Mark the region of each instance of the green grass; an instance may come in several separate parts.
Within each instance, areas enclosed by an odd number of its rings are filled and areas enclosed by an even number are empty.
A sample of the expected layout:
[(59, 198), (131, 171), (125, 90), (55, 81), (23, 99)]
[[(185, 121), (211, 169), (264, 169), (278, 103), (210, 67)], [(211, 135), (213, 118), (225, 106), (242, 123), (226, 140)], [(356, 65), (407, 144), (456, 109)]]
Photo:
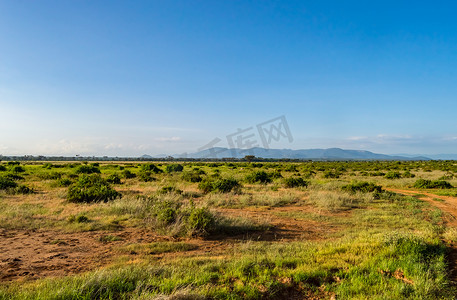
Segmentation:
[[(107, 163), (83, 168), (79, 165), (35, 164), (21, 165), (26, 171), (19, 173), (25, 179), (12, 179), (17, 183), (33, 187), (37, 194), (25, 195), (0, 192), (0, 228), (19, 230), (97, 231), (100, 244), (115, 249), (114, 263), (107, 267), (77, 275), (0, 284), (0, 299), (148, 299), (173, 295), (177, 299), (257, 299), (280, 298), (291, 294), (309, 297), (348, 299), (454, 299), (455, 292), (449, 282), (446, 258), (447, 244), (441, 240), (457, 242), (457, 231), (443, 224), (443, 212), (418, 199), (423, 195), (405, 196), (379, 191), (379, 187), (411, 187), (417, 178), (390, 179), (368, 174), (396, 172), (403, 174), (410, 170), (419, 178), (435, 180), (457, 168), (452, 162), (315, 162), (293, 163), (182, 163), (182, 173), (167, 163), (141, 164)], [(122, 184), (110, 186), (124, 197), (93, 203), (71, 203), (66, 200), (68, 188), (56, 181), (66, 179), (77, 182), (76, 170), (100, 170), (101, 181), (115, 174), (149, 172), (153, 181), (143, 182), (139, 177), (122, 178)], [(252, 232), (265, 233), (276, 228), (269, 224), (268, 215), (311, 224), (322, 231), (320, 240), (249, 240)], [(147, 230), (155, 234), (168, 236), (169, 241), (133, 244), (119, 237), (124, 228)], [(301, 178), (302, 174), (311, 174), (307, 180), (308, 186), (283, 188), (283, 179), (276, 175), (265, 181), (263, 174), (282, 174), (288, 178)], [(198, 173), (215, 192), (199, 188), (199, 182), (182, 174)], [(200, 243), (219, 242), (218, 251), (204, 251)], [(453, 196), (456, 189), (432, 191), (441, 195)], [(248, 184), (238, 185), (253, 173), (258, 175)], [(51, 244), (64, 246), (65, 240), (53, 240)], [(253, 212), (258, 211), (264, 213), (258, 219)], [(6, 174), (11, 166), (3, 164)], [(250, 214), (243, 214), (243, 209), (250, 209)], [(456, 186), (456, 180), (450, 180), (451, 185)], [(374, 184), (364, 184), (368, 180)]]

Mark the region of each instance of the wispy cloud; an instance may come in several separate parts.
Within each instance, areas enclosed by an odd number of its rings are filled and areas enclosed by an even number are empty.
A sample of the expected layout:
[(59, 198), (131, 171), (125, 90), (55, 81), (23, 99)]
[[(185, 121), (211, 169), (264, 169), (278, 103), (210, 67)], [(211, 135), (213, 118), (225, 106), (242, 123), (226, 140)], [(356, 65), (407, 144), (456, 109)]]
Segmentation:
[(175, 136), (173, 137), (163, 137), (155, 138), (155, 141), (164, 142), (174, 142), (181, 141), (181, 137)]

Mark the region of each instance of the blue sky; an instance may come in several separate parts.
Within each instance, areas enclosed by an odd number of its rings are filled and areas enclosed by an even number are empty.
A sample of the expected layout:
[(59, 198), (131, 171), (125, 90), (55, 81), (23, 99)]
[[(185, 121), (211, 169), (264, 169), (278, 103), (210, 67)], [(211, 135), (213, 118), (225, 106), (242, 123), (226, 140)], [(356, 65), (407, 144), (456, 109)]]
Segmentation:
[(246, 129), (279, 116), (285, 116), (293, 137), (293, 143), (284, 138), (274, 142), (269, 147), (298, 149), (336, 147), (367, 150), (383, 153), (415, 153), (432, 154), (457, 152), (457, 20), (454, 13), (457, 8), (453, 1), (378, 1), (172, 1), (15, 1), (0, 1), (0, 154), (91, 155), (135, 156), (149, 154), (193, 152), (217, 137), (222, 140), (217, 146), (227, 146), (226, 136), (240, 129)]

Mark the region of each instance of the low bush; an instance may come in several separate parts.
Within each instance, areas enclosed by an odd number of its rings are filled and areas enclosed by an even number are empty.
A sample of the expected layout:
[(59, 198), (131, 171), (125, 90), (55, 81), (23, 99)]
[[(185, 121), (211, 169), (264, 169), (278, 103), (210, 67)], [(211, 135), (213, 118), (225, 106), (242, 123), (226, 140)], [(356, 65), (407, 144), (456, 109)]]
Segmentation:
[(100, 169), (96, 166), (92, 165), (80, 165), (80, 166), (76, 168), (75, 173), (78, 174), (94, 174), (94, 173), (98, 174), (100, 173)]
[(261, 183), (266, 184), (271, 182), (272, 180), (271, 175), (267, 173), (264, 171), (256, 171), (246, 176), (246, 181), (249, 183)]
[(135, 174), (129, 170), (128, 169), (124, 169), (121, 174), (122, 174), (122, 177), (126, 179), (131, 179), (136, 177), (136, 174)]
[(141, 170), (140, 171), (138, 174), (139, 181), (146, 182), (150, 182), (155, 180), (156, 179), (152, 177), (152, 173), (151, 171)]
[(289, 177), (284, 179), (284, 185), (286, 188), (303, 187), (307, 187), (309, 183), (302, 178), (298, 177)]
[(166, 164), (165, 170), (167, 173), (178, 172), (182, 172), (183, 170), (183, 166), (180, 164), (168, 164), (167, 166)]
[(217, 179), (213, 179), (215, 180), (207, 179), (203, 180), (199, 185), (198, 188), (204, 192), (204, 193), (213, 192), (227, 193), (232, 191), (237, 192), (239, 192), (241, 188), (241, 184), (235, 179), (231, 178), (228, 178), (224, 179), (221, 178)]
[(11, 172), (17, 173), (21, 173), (25, 172), (25, 168), (19, 165), (15, 165), (11, 168)]
[(0, 177), (0, 190), (5, 190), (15, 188), (18, 186), (16, 182), (11, 179), (7, 177)]
[(6, 171), (7, 170), (5, 166), (4, 165), (0, 165), (0, 171)]
[(396, 171), (391, 171), (387, 173), (384, 177), (387, 179), (397, 179), (401, 178), (401, 173)]
[(117, 174), (112, 174), (108, 176), (106, 180), (108, 183), (115, 184), (121, 184), (121, 177)]
[(164, 186), (166, 187), (162, 187), (158, 192), (160, 194), (174, 193), (178, 194), (182, 194), (183, 192), (183, 191), (179, 189), (172, 186)]
[(151, 164), (145, 164), (141, 165), (141, 169), (142, 171), (151, 172), (156, 174), (161, 173), (163, 173), (163, 170), (159, 168), (154, 164), (150, 163)]
[(93, 174), (89, 175), (83, 175), (79, 178), (77, 182), (71, 185), (68, 190), (67, 199), (70, 202), (82, 203), (99, 202), (105, 202), (121, 197), (121, 194), (112, 188), (110, 186), (108, 182), (102, 178), (97, 174)]
[(373, 183), (365, 182), (356, 182), (358, 183), (353, 183), (346, 185), (342, 186), (342, 190), (345, 191), (352, 193), (360, 192), (365, 193), (375, 192), (380, 193), (382, 192), (382, 187), (377, 185)]
[(414, 183), (414, 187), (416, 188), (427, 189), (436, 189), (434, 188), (443, 189), (449, 189), (454, 187), (448, 182), (443, 180), (435, 180), (419, 179)]
[(62, 179), (57, 179), (55, 183), (54, 182), (54, 186), (61, 187), (66, 187), (70, 186), (73, 182), (71, 179), (67, 178), (60, 178)]
[(184, 172), (182, 175), (182, 179), (186, 181), (195, 183), (196, 182), (201, 182), (203, 180), (201, 176), (196, 172), (192, 171), (190, 172)]

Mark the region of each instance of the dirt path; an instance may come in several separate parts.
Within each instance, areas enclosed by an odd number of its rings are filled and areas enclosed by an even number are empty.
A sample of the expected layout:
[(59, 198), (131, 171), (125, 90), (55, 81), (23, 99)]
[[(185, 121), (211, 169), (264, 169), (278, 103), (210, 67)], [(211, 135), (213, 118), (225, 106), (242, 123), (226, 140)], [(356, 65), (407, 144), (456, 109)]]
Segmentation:
[[(457, 228), (457, 197), (455, 197), (436, 195), (431, 193), (418, 190), (414, 190), (394, 189), (389, 188), (385, 190), (387, 190), (401, 194), (411, 196), (416, 195), (416, 198), (427, 202), (445, 212), (443, 219), (447, 226)], [(449, 265), (450, 279), (452, 284), (457, 287), (457, 243), (452, 241), (445, 241), (449, 244), (449, 248), (448, 259)]]

